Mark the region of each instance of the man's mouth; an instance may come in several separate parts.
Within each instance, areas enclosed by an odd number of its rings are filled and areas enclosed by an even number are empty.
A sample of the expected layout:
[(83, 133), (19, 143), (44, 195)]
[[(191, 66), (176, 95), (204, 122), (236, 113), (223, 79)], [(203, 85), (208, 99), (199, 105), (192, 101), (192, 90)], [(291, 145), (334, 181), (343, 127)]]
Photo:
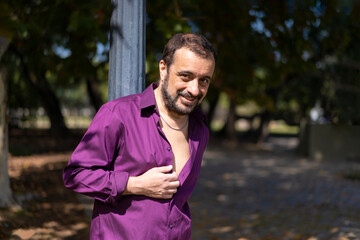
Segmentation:
[(193, 102), (198, 99), (194, 97), (190, 97), (182, 96), (183, 98), (184, 99), (189, 102)]

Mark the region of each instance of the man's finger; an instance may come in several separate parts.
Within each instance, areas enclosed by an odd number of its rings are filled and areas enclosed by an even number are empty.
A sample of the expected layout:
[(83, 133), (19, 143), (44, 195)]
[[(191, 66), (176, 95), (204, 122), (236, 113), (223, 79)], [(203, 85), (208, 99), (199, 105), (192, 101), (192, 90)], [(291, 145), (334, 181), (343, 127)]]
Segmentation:
[(174, 182), (170, 182), (167, 186), (167, 187), (164, 188), (166, 189), (177, 189), (179, 186), (180, 185), (178, 181)]
[(177, 180), (178, 181), (173, 181), (169, 183), (169, 187), (174, 188), (176, 188), (180, 186), (180, 182)]
[(177, 188), (175, 188), (167, 190), (167, 193), (171, 194), (175, 194), (177, 192)]
[(160, 198), (165, 199), (171, 199), (173, 196), (173, 194), (167, 194), (165, 195), (164, 195)]
[(168, 173), (172, 171), (173, 170), (173, 166), (172, 165), (168, 165), (168, 166), (157, 167), (157, 170), (162, 173)]

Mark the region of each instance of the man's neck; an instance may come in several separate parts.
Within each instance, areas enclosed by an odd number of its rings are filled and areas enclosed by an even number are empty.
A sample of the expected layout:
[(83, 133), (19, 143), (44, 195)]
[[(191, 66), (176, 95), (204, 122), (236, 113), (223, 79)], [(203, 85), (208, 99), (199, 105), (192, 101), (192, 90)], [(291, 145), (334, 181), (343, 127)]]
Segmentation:
[(158, 110), (160, 115), (167, 120), (168, 120), (174, 123), (175, 124), (181, 125), (181, 123), (185, 123), (187, 121), (188, 117), (188, 115), (181, 115), (174, 112), (168, 110), (165, 105), (161, 91), (158, 86), (154, 91), (155, 99)]

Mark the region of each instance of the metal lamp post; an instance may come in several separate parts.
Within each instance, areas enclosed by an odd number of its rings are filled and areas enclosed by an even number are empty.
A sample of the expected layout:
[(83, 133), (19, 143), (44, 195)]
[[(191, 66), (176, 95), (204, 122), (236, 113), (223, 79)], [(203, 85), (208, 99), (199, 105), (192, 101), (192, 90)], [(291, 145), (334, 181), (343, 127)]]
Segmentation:
[(113, 7), (113, 11), (111, 19), (111, 28), (109, 80), (108, 83), (108, 100), (110, 101), (119, 97), (142, 92), (145, 85), (145, 18), (146, 0), (112, 0)]

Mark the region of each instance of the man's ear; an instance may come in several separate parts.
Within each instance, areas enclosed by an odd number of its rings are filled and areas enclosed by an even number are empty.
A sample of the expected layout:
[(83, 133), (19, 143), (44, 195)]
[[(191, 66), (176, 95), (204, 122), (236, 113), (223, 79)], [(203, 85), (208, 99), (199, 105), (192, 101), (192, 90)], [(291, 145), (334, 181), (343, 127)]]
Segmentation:
[(167, 66), (164, 60), (161, 60), (159, 63), (159, 68), (160, 80), (166, 79), (165, 78), (167, 74)]

